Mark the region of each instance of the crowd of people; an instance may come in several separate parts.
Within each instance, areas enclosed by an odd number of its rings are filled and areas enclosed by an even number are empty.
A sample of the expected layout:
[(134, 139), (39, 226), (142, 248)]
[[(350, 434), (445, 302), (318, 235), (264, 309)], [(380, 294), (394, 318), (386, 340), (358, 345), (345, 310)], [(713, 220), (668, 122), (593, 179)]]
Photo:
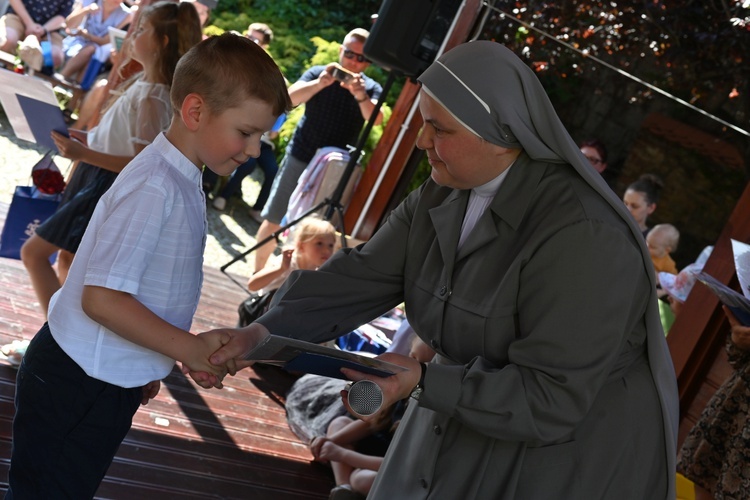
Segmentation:
[[(62, 156), (79, 161), (58, 211), (23, 245), (22, 258), (47, 321), (26, 348), (19, 368), (8, 498), (93, 497), (138, 407), (158, 395), (160, 381), (177, 361), (202, 388), (221, 388), (223, 378), (251, 365), (245, 355), (270, 333), (326, 343), (404, 303), (413, 340), (411, 352), (391, 350), (379, 357), (404, 369), (390, 378), (343, 370), (349, 381), (370, 380), (379, 387), (385, 404), (374, 415), (337, 417), (309, 445), (314, 460), (331, 464), (336, 484), (330, 498), (604, 498), (616, 492), (626, 498), (674, 498), (676, 468), (695, 481), (701, 493), (729, 498), (747, 484), (741, 455), (727, 452), (747, 445), (745, 436), (718, 439), (712, 429), (745, 427), (748, 391), (743, 376), (749, 331), (730, 314), (729, 357), (737, 371), (716, 395), (677, 456), (678, 391), (665, 336), (707, 256), (679, 273), (672, 257), (679, 243), (679, 229), (666, 222), (650, 225), (665, 185), (656, 175), (645, 174), (631, 182), (620, 199), (602, 177), (612, 161), (598, 138), (576, 143), (566, 131), (534, 73), (505, 46), (484, 40), (461, 44), (441, 56), (420, 76), (419, 109), (425, 123), (416, 142), (432, 166), (429, 180), (407, 197), (366, 244), (335, 252), (336, 228), (314, 216), (300, 223), (275, 257), (276, 241), (258, 248), (247, 290), (275, 294), (271, 310), (249, 326), (189, 334), (201, 287), (205, 228), (200, 225), (208, 205), (222, 211), (256, 164), (264, 169), (264, 183), (252, 213), (259, 219), (258, 242), (278, 233), (296, 183), (319, 147), (352, 145), (366, 120), (382, 121), (382, 114), (373, 115), (383, 87), (362, 72), (371, 64), (362, 50), (370, 33), (357, 27), (342, 39), (337, 61), (309, 68), (290, 86), (266, 50), (274, 34), (266, 24), (252, 23), (244, 35), (229, 33), (205, 39), (201, 33), (207, 14), (196, 2), (156, 2), (135, 15), (115, 0), (52, 1), (10, 0), (11, 10), (0, 19), (0, 49), (13, 51), (25, 36), (51, 42), (51, 65), (63, 78), (80, 81), (91, 58), (108, 51), (105, 29), (137, 23), (123, 50), (137, 65), (92, 128), (52, 136)], [(277, 167), (272, 135), (292, 107), (305, 104), (305, 111)], [(48, 261), (58, 252), (57, 272)], [(66, 39), (59, 31), (67, 21)]]

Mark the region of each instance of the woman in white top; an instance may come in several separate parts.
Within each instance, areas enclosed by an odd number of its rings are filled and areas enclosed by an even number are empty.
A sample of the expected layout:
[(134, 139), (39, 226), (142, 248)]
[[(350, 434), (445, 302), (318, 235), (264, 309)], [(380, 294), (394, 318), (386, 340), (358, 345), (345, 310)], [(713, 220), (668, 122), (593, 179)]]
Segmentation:
[[(131, 48), (132, 58), (142, 64), (144, 70), (129, 81), (126, 89), (103, 115), (99, 125), (87, 133), (70, 129), (70, 139), (53, 131), (53, 137), (61, 156), (80, 161), (65, 191), (64, 200), (57, 212), (41, 226), (22, 248), (21, 255), (42, 308), (46, 315), (50, 299), (65, 280), (67, 271), (98, 201), (111, 185), (119, 172), (162, 131), (168, 127), (172, 116), (169, 92), (176, 63), (182, 55), (201, 40), (200, 21), (193, 5), (161, 2), (145, 8), (140, 16), (138, 28), (133, 35)], [(49, 262), (49, 257), (59, 250), (58, 277)]]

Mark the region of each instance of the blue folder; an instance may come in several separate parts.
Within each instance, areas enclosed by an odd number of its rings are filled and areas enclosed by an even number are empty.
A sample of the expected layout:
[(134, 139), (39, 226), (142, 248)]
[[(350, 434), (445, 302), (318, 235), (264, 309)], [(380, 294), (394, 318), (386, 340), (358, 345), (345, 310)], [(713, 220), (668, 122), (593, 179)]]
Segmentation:
[(68, 135), (68, 128), (61, 110), (58, 106), (37, 100), (20, 94), (16, 94), (20, 106), (29, 125), (31, 131), (36, 143), (53, 151), (58, 152), (57, 148), (51, 137), (51, 131), (56, 131), (67, 137)]

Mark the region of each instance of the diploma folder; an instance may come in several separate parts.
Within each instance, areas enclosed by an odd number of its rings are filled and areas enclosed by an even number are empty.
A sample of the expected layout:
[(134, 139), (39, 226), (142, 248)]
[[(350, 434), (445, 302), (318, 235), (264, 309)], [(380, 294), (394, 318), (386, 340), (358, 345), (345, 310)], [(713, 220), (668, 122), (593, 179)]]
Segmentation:
[(68, 137), (68, 131), (66, 123), (51, 84), (34, 76), (17, 74), (8, 70), (0, 69), (0, 101), (16, 136), (20, 139), (35, 143), (57, 153), (57, 148), (50, 135), (53, 130)]
[(382, 377), (386, 377), (405, 370), (405, 368), (370, 357), (360, 355), (352, 352), (339, 350), (300, 340), (273, 335), (269, 335), (254, 348), (244, 359), (248, 360), (259, 361), (269, 364), (280, 366), (289, 371), (308, 373), (346, 380), (346, 376), (340, 372), (341, 368), (348, 368), (365, 373)]
[(745, 326), (750, 326), (750, 301), (745, 297), (716, 279), (712, 276), (703, 272), (696, 273), (696, 279), (708, 287), (719, 299), (722, 303), (727, 306), (741, 324)]
[(721, 302), (729, 308), (742, 325), (746, 326), (750, 326), (750, 245), (733, 239), (731, 239), (736, 274), (743, 294), (741, 294), (735, 291), (705, 272), (696, 273), (696, 279), (705, 285), (718, 297)]

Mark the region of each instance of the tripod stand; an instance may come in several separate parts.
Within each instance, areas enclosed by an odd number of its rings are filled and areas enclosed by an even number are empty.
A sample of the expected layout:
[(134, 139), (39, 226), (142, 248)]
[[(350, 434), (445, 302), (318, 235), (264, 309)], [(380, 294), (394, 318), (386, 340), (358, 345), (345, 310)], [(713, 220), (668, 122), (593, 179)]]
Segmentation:
[(357, 164), (361, 152), (372, 129), (376, 120), (383, 102), (389, 91), (397, 75), (395, 71), (390, 71), (382, 92), (364, 128), (360, 134), (355, 148), (350, 154), (349, 160), (339, 182), (332, 195), (308, 210), (296, 219), (282, 226), (276, 231), (253, 246), (239, 254), (227, 263), (220, 267), (220, 271), (226, 275), (236, 284), (246, 291), (245, 285), (241, 284), (231, 275), (225, 272), (231, 265), (243, 259), (249, 254), (272, 240), (279, 242), (279, 236), (308, 216), (327, 206), (324, 219), (330, 221), (334, 214), (338, 214), (339, 228), (343, 247), (347, 247), (345, 235), (343, 207), (341, 201), (345, 190)]

